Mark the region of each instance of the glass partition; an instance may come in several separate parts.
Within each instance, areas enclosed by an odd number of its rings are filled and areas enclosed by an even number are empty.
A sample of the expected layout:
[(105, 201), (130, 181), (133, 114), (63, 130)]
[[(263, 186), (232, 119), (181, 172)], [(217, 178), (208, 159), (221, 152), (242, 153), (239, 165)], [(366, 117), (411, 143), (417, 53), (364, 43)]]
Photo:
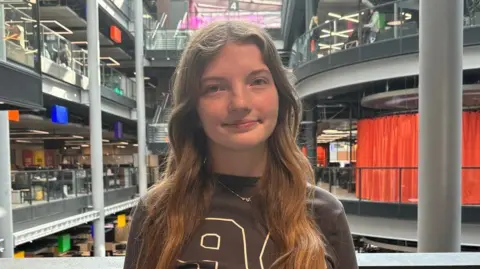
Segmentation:
[(136, 87), (135, 82), (128, 78), (124, 75), (118, 71), (110, 67), (106, 63), (101, 63), (101, 84), (107, 88), (113, 91), (119, 95), (128, 97), (135, 100), (135, 93)]
[(30, 68), (36, 68), (36, 63), (38, 55), (38, 38), (37, 21), (31, 17), (34, 9), (31, 4), (23, 3), (17, 4), (4, 4), (4, 37), (6, 49), (7, 59)]
[(281, 25), (281, 15), (280, 11), (249, 12), (242, 11), (229, 11), (225, 12), (207, 12), (185, 13), (183, 19), (178, 22), (177, 29), (163, 29), (164, 16), (160, 16), (156, 21), (155, 16), (148, 14), (144, 14), (144, 23), (150, 25), (146, 27), (145, 40), (145, 45), (148, 50), (162, 50), (169, 51), (164, 55), (167, 59), (172, 56), (178, 56), (181, 54), (176, 51), (182, 51), (185, 47), (190, 37), (192, 32), (213, 22), (218, 21), (237, 21), (235, 20), (249, 21), (262, 27), (268, 30), (275, 29), (280, 29)]
[[(46, 170), (24, 171), (11, 171), (12, 189), (12, 205), (13, 209), (46, 203), (88, 195), (92, 194), (92, 178), (90, 169), (83, 169), (71, 170), (66, 169), (62, 170)], [(103, 177), (104, 181), (104, 190), (106, 191), (124, 188), (129, 188), (137, 185), (137, 168), (129, 167), (105, 168)]]
[(226, 11), (224, 12), (195, 12), (187, 13), (183, 20), (180, 23), (178, 28), (183, 30), (187, 29), (192, 30), (196, 30), (213, 22), (218, 21), (248, 21), (258, 25), (263, 28), (272, 29), (279, 29), (281, 26), (281, 11), (260, 11), (256, 12), (244, 11)]
[(41, 24), (40, 32), (42, 37), (43, 45), (42, 56), (46, 59), (61, 66), (65, 68), (70, 69), (81, 75), (87, 75), (86, 71), (85, 64), (87, 58), (87, 51), (82, 49), (78, 46), (72, 43), (62, 36), (49, 28)]
[(342, 14), (338, 14), (333, 12), (328, 12), (327, 20), (323, 22), (318, 22), (318, 20), (312, 20), (311, 29), (297, 39), (292, 48), (292, 56), (290, 60), (290, 67), (295, 68), (302, 64), (312, 60), (365, 44), (369, 44), (406, 36), (418, 34), (418, 9), (409, 9), (404, 7), (409, 5), (401, 5), (407, 0), (399, 0), (359, 11)]

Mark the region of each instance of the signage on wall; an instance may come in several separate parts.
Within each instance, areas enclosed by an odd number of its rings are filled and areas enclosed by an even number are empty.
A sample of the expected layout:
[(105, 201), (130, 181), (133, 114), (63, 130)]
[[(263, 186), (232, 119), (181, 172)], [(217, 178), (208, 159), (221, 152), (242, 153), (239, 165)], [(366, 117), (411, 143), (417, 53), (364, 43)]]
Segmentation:
[(122, 33), (120, 29), (114, 25), (111, 25), (110, 28), (110, 39), (116, 43), (121, 43), (122, 41)]
[(229, 0), (229, 7), (228, 9), (232, 11), (238, 11), (239, 9), (239, 1), (237, 0)]

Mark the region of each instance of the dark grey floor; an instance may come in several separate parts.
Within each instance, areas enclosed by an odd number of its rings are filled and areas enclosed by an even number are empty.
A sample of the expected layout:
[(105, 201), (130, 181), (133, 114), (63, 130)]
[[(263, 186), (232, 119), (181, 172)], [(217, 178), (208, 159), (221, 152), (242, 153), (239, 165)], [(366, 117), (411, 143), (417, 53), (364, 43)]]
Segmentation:
[[(417, 221), (394, 219), (361, 216), (355, 215), (347, 215), (348, 220), (352, 234), (380, 238), (411, 241), (417, 241)], [(462, 244), (469, 246), (480, 246), (480, 225), (470, 224), (462, 224)]]

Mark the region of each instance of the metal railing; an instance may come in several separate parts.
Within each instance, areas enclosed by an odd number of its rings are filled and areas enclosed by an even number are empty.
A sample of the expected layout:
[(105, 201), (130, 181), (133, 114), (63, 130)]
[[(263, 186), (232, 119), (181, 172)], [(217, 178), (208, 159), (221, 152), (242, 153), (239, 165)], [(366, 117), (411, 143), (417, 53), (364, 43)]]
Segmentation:
[[(294, 68), (317, 59), (329, 56), (338, 52), (343, 51), (360, 46), (409, 36), (418, 35), (419, 26), (418, 17), (418, 10), (404, 8), (402, 4), (409, 0), (398, 0), (344, 15), (329, 13), (331, 19), (321, 23), (297, 38), (292, 47), (289, 67)], [(464, 16), (464, 27), (470, 27), (480, 25), (480, 12), (467, 12)]]
[[(359, 253), (357, 257), (358, 264), (360, 269), (369, 269), (380, 268), (399, 269), (404, 268), (413, 269), (432, 268), (467, 269), (480, 268), (480, 256), (476, 253), (410, 253), (406, 254), (402, 253)], [(123, 268), (124, 257), (84, 257), (82, 258), (39, 258), (17, 259), (0, 259), (0, 268), (4, 269), (25, 268), (48, 269), (62, 269), (66, 268), (73, 269), (96, 268), (108, 268), (112, 269), (117, 268)]]
[[(316, 184), (332, 193), (340, 199), (349, 200), (368, 201), (401, 204), (416, 204), (418, 201), (418, 167), (347, 167), (343, 168), (335, 167), (318, 167), (316, 173)], [(463, 205), (480, 205), (480, 193), (468, 190), (474, 190), (476, 186), (480, 185), (480, 167), (462, 167)]]
[[(46, 170), (24, 171), (12, 171), (11, 175), (12, 185), (12, 205), (14, 209), (26, 206), (30, 206), (42, 203), (78, 197), (92, 194), (92, 178), (90, 169), (81, 169), (79, 170)], [(137, 185), (137, 178), (138, 172), (136, 168), (113, 167), (104, 170), (104, 190), (107, 191), (131, 187)]]

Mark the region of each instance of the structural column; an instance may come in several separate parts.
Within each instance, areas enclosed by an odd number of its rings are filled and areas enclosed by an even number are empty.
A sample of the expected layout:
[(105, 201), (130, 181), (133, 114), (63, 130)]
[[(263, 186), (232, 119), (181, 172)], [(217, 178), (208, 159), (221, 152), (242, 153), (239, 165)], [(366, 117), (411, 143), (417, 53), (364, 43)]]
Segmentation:
[(137, 120), (137, 129), (138, 151), (138, 176), (139, 192), (142, 197), (147, 193), (147, 184), (146, 161), (146, 127), (145, 104), (144, 75), (144, 51), (143, 18), (143, 1), (135, 1), (135, 64), (136, 78), (136, 98)]
[(100, 213), (99, 219), (94, 221), (94, 255), (98, 257), (105, 257), (105, 230), (104, 193), (103, 166), (102, 129), (101, 97), (100, 76), (99, 30), (98, 11), (98, 0), (87, 0), (87, 30), (88, 52), (88, 66), (90, 114), (90, 142), (91, 154), (92, 192), (93, 208)]
[[(13, 221), (11, 199), (11, 188), (10, 153), (10, 141), (8, 111), (0, 111), (0, 151), (3, 154), (0, 154), (0, 258), (13, 258), (14, 254)], [(6, 61), (6, 51), (4, 35), (5, 31), (4, 16), (4, 8), (3, 4), (0, 4), (0, 61)]]
[(0, 111), (0, 152), (3, 152), (0, 155), (0, 258), (13, 258), (14, 254), (13, 222), (11, 199), (11, 193), (10, 156), (10, 147), (9, 126), (8, 111)]
[(418, 252), (459, 252), (461, 244), (461, 195), (462, 133), (462, 64), (463, 42), (463, 1), (441, 0), (420, 0), (419, 66), (419, 171), (418, 234)]
[(307, 156), (312, 166), (316, 169), (317, 163), (317, 143), (316, 134), (317, 130), (316, 115), (316, 102), (306, 102), (304, 108), (305, 116), (305, 120), (304, 124), (305, 126), (304, 131), (305, 143), (306, 141)]
[(6, 52), (5, 33), (5, 19), (4, 4), (0, 4), (0, 39), (1, 37), (0, 44), (0, 61), (6, 61)]

